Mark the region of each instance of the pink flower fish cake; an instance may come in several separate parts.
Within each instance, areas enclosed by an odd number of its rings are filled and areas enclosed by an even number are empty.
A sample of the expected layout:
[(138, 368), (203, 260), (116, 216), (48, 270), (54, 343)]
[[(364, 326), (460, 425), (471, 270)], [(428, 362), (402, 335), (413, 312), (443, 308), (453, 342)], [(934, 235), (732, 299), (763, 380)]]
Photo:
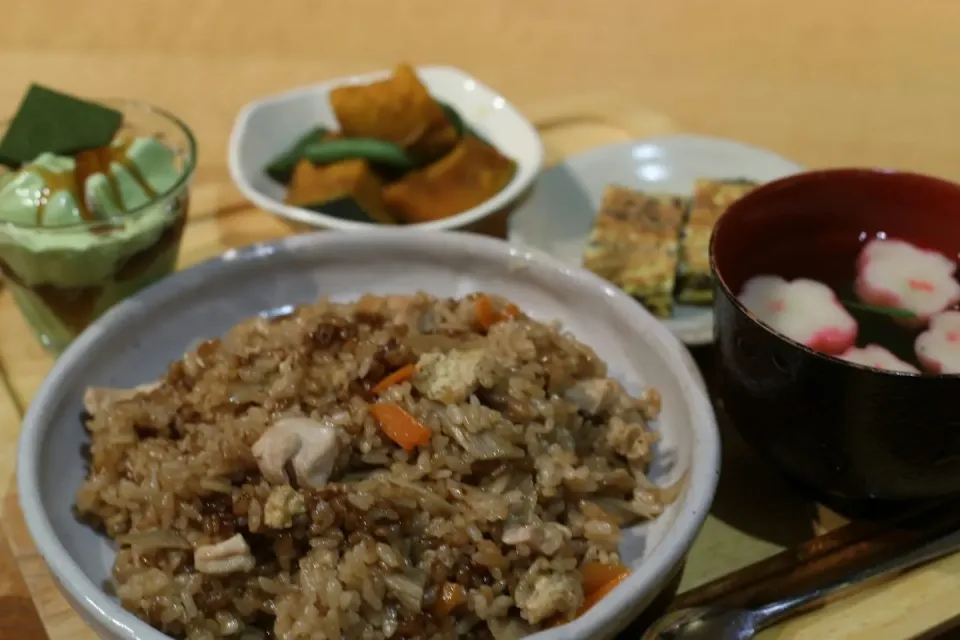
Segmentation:
[(844, 360), (865, 366), (883, 370), (913, 373), (921, 373), (916, 367), (902, 360), (883, 347), (875, 344), (870, 344), (861, 348), (853, 347), (842, 353), (839, 357)]
[(802, 278), (788, 281), (778, 276), (760, 275), (747, 281), (738, 297), (741, 303), (758, 319), (783, 335), (812, 349), (833, 355), (841, 354), (855, 344), (858, 328), (856, 321), (841, 304), (828, 286), (816, 281)]
[(928, 329), (919, 335), (915, 342), (915, 352), (920, 363), (927, 371), (937, 374), (960, 374), (960, 311), (946, 311), (932, 317)]
[(938, 252), (921, 249), (905, 241), (884, 239), (876, 239), (867, 243), (860, 252), (857, 263), (857, 275), (854, 285), (855, 293), (863, 302), (875, 306), (905, 310), (916, 316), (906, 321), (910, 324), (925, 325), (931, 316), (960, 302), (960, 285), (954, 276), (957, 264)]

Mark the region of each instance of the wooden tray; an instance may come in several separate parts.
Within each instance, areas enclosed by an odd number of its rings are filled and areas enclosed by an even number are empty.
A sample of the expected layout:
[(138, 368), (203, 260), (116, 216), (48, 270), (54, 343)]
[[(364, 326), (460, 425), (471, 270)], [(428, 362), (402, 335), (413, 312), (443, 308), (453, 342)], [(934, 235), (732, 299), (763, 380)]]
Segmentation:
[[(657, 611), (672, 605), (702, 603), (745, 594), (756, 598), (773, 594), (904, 545), (916, 539), (880, 535), (886, 528), (856, 526), (822, 537), (846, 522), (794, 492), (776, 473), (746, 450), (734, 433), (724, 430), (723, 474), (716, 502), (691, 552), (679, 582), (661, 598)], [(958, 555), (789, 623), (763, 636), (801, 640), (898, 640), (917, 636), (950, 623), (960, 600), (960, 559)], [(5, 493), (3, 527), (10, 549), (0, 539), (0, 638), (42, 638), (39, 619), (51, 640), (93, 640), (97, 637), (66, 604), (27, 534), (17, 502), (16, 490), (11, 481), (14, 455), (0, 456), (0, 489)], [(209, 172), (194, 190), (193, 205), (181, 255), (181, 266), (188, 266), (230, 248), (281, 237), (299, 230), (244, 204), (221, 172)], [(20, 417), (53, 362), (32, 338), (8, 292), (0, 292), (0, 374), (7, 392), (0, 395), (1, 436), (9, 452), (13, 449)], [(640, 133), (664, 133), (669, 126), (642, 113), (632, 112), (607, 102), (606, 109), (617, 117), (572, 117), (564, 130), (547, 136), (548, 155), (555, 157), (596, 140), (629, 137), (624, 130)], [(622, 637), (638, 638), (639, 624)], [(39, 613), (39, 618), (25, 605), (29, 597)], [(709, 356), (706, 352), (697, 354), (702, 361)]]

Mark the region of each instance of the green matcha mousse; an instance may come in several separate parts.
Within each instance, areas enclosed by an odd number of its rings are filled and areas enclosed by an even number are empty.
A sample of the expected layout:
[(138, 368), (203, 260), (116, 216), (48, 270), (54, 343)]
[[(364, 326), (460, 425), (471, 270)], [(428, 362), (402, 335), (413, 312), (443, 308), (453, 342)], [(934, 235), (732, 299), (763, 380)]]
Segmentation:
[(23, 312), (43, 343), (56, 352), (62, 349), (94, 319), (112, 305), (171, 272), (175, 266), (186, 210), (187, 186), (175, 150), (154, 137), (137, 137), (69, 156), (45, 153), (0, 177), (0, 265)]

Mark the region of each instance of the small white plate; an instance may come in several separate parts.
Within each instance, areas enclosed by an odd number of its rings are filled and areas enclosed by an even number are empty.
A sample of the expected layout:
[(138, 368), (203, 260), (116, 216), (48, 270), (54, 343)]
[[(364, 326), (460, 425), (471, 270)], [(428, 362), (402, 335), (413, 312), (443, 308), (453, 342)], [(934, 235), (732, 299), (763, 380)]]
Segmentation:
[[(319, 84), (260, 99), (243, 107), (236, 118), (229, 144), (228, 161), (231, 177), (241, 193), (258, 207), (295, 222), (326, 229), (353, 230), (368, 229), (380, 225), (346, 220), (314, 211), (286, 205), (284, 201), (285, 187), (271, 180), (263, 170), (266, 165), (307, 131), (316, 126), (338, 129), (338, 123), (329, 101), (329, 93), (339, 86), (371, 83), (389, 77), (392, 72), (385, 70), (367, 74), (330, 80)], [(481, 205), (444, 219), (420, 224), (386, 227), (393, 231), (402, 232), (466, 228), (510, 206), (530, 188), (542, 166), (544, 151), (538, 132), (505, 98), (466, 73), (455, 68), (439, 66), (422, 66), (415, 70), (431, 95), (455, 108), (464, 120), (490, 143), (517, 163), (517, 170), (511, 182), (499, 193)]]
[[(613, 184), (649, 192), (670, 193), (688, 197), (692, 195), (694, 181), (699, 178), (728, 179), (740, 178), (758, 182), (767, 182), (804, 170), (800, 165), (774, 153), (733, 141), (705, 136), (678, 135), (653, 138), (602, 146), (569, 157), (542, 173), (530, 198), (519, 207), (510, 219), (509, 236), (510, 241), (548, 254), (570, 265), (581, 266), (583, 252), (606, 186)], [(713, 340), (713, 313), (710, 307), (675, 305), (673, 316), (664, 322), (682, 342), (692, 346), (706, 344)]]

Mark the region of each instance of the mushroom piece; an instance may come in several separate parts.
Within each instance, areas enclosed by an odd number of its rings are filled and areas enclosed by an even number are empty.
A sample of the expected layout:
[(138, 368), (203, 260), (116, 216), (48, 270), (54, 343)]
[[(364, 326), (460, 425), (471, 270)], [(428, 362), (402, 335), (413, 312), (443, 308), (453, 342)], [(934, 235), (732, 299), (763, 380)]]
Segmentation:
[[(262, 475), (271, 484), (282, 485), (296, 481), (300, 487), (319, 488), (326, 484), (333, 470), (339, 450), (338, 429), (326, 420), (322, 422), (302, 417), (282, 418), (268, 428), (252, 447), (252, 451)], [(289, 462), (295, 478), (289, 478), (286, 469)]]
[(139, 385), (131, 389), (127, 389), (100, 387), (88, 387), (84, 393), (83, 402), (85, 411), (91, 415), (95, 415), (99, 412), (109, 409), (114, 404), (148, 394), (162, 385), (162, 381), (156, 381)]
[(256, 563), (249, 547), (241, 534), (236, 534), (230, 538), (217, 544), (198, 547), (194, 553), (194, 566), (199, 573), (210, 575), (223, 575), (240, 572), (249, 572), (254, 568)]

